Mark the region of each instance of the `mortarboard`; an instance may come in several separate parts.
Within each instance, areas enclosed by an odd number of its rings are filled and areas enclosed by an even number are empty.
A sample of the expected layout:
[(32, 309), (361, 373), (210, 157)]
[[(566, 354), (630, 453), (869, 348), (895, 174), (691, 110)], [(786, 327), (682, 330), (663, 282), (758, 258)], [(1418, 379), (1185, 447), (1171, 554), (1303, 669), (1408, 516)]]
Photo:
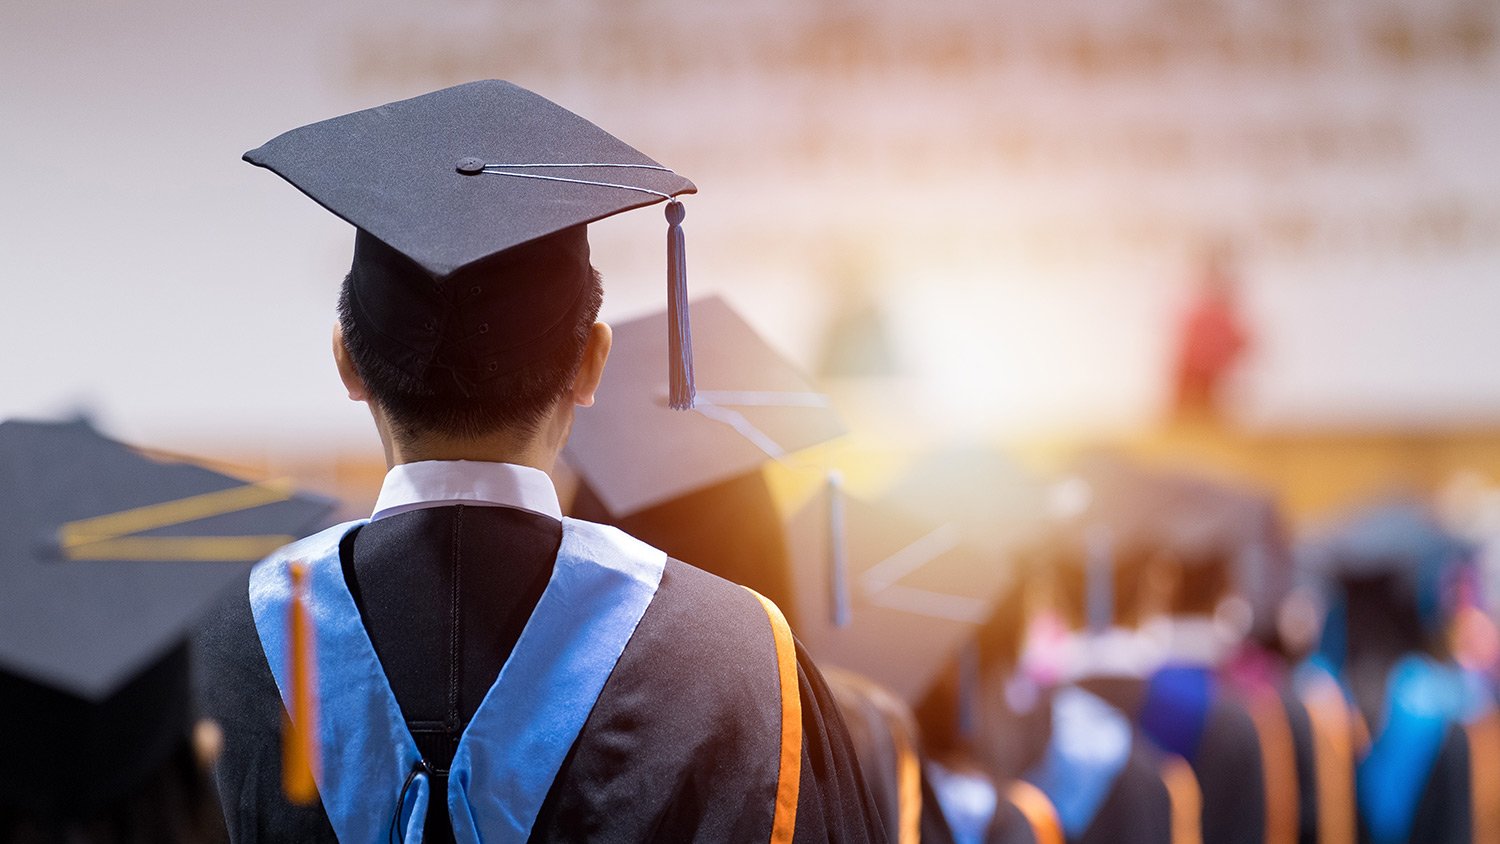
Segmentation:
[(0, 562), (6, 588), (0, 591), (0, 707), (7, 711), (7, 760), (0, 770), (4, 801), (42, 815), (84, 817), (123, 795), (155, 769), (186, 735), (190, 721), (187, 638), (204, 611), (236, 583), (243, 583), (251, 563), (282, 544), (319, 526), (331, 509), (330, 501), (294, 494), (285, 483), (250, 484), (189, 463), (157, 459), (102, 436), (83, 423), (56, 423), (0, 422)]
[(664, 352), (663, 328), (668, 315), (661, 313), (616, 325), (611, 356), (593, 407), (578, 411), (563, 457), (581, 477), (611, 515), (620, 518), (759, 469), (763, 464), (844, 434), (845, 428), (827, 396), (764, 341), (722, 298), (711, 297), (692, 304), (692, 317), (704, 339), (697, 350), (698, 399), (692, 414), (668, 412), (668, 387), (657, 364)]
[[(889, 505), (866, 502), (831, 487), (794, 514), (788, 527), (799, 627), (796, 632), (815, 660), (865, 675), (914, 705), (927, 691), (937, 673), (949, 663), (989, 617), (1011, 578), (1009, 569), (964, 543), (961, 529), (953, 523), (934, 524), (909, 517)], [(842, 557), (848, 585), (846, 618), (839, 618), (839, 578), (828, 577), (828, 559)], [(843, 555), (831, 553), (838, 529), (843, 531)], [(830, 508), (841, 511), (838, 520), (826, 517)]]
[(1022, 465), (998, 450), (973, 445), (939, 449), (919, 455), (905, 469), (880, 499), (906, 513), (929, 522), (954, 522), (962, 528), (966, 541), (988, 552), (998, 554), (1035, 541), (1047, 515), (1044, 484)]
[(570, 509), (575, 517), (610, 523), (682, 560), (753, 589), (778, 604), (796, 630), (797, 624), (781, 512), (761, 467), (768, 462), (842, 434), (845, 430), (825, 395), (762, 340), (721, 298), (709, 298), (693, 304), (693, 318), (700, 328), (698, 401), (690, 414), (667, 410), (666, 385), (659, 368), (665, 313), (619, 324), (606, 374), (593, 407), (578, 411), (564, 458), (582, 481)]
[(352, 313), (383, 359), (436, 392), (483, 396), (497, 378), (544, 357), (566, 340), (591, 280), (586, 224), (632, 209), (667, 200), (672, 406), (692, 406), (692, 363), (681, 224), (685, 209), (674, 197), (697, 190), (693, 184), (581, 117), (540, 96), (505, 81), (471, 82), (287, 131), (243, 158), (273, 171), (357, 229), (351, 279)]
[(1074, 476), (1087, 484), (1092, 494), (1089, 510), (1081, 516), (1084, 523), (1106, 525), (1120, 544), (1157, 543), (1171, 549), (1173, 558), (1188, 565), (1222, 559), (1230, 565), (1234, 589), (1251, 603), (1253, 629), (1260, 635), (1268, 635), (1274, 626), (1277, 607), (1292, 587), (1293, 567), (1284, 525), (1273, 495), (1249, 485), (1188, 472), (1152, 470), (1098, 455), (1075, 466)]
[(1299, 551), (1299, 565), (1307, 575), (1326, 580), (1336, 593), (1352, 581), (1386, 580), (1414, 605), (1423, 623), (1435, 628), (1450, 608), (1447, 604), (1455, 568), (1469, 560), (1474, 548), (1441, 525), (1430, 509), (1418, 501), (1397, 499), (1358, 509), (1333, 525), (1331, 529), (1303, 544)]

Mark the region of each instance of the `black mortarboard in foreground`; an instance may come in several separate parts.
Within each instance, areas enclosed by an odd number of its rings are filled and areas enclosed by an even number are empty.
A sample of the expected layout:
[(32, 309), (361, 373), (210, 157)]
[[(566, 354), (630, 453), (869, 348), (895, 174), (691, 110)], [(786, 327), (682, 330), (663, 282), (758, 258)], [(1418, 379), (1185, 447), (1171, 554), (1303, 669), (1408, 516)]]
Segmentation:
[(0, 764), (0, 803), (45, 816), (87, 817), (141, 784), (186, 737), (190, 722), (187, 640), (191, 628), (212, 602), (246, 578), (250, 563), (294, 537), (318, 527), (331, 508), (329, 501), (293, 495), (284, 484), (249, 484), (192, 464), (157, 460), (104, 437), (82, 423), (52, 424), (10, 421), (0, 424), (0, 665), (0, 711), (5, 712), (4, 759)]
[(353, 315), (381, 358), (438, 393), (484, 396), (496, 378), (542, 358), (566, 340), (592, 277), (585, 225), (627, 210), (668, 200), (668, 273), (673, 335), (673, 406), (692, 405), (692, 366), (681, 227), (683, 208), (673, 197), (696, 190), (693, 184), (579, 116), (538, 95), (507, 82), (489, 80), (465, 84), (294, 129), (245, 154), (245, 160), (273, 171), (358, 229), (351, 275)]
[(578, 411), (564, 456), (567, 463), (583, 478), (612, 516), (621, 517), (756, 470), (768, 462), (844, 434), (845, 429), (830, 401), (807, 377), (770, 347), (723, 299), (712, 297), (692, 304), (692, 317), (704, 339), (697, 350), (698, 401), (692, 414), (671, 413), (668, 409), (668, 386), (657, 364), (664, 352), (663, 330), (669, 315), (661, 313), (616, 325), (610, 360), (594, 406)]
[[(800, 627), (795, 631), (816, 661), (861, 673), (893, 691), (912, 705), (919, 701), (940, 669), (945, 668), (991, 614), (1012, 575), (1006, 566), (964, 544), (961, 529), (953, 523), (935, 525), (910, 518), (891, 508), (845, 496), (838, 505), (829, 497), (844, 495), (832, 486), (794, 515), (788, 527)], [(836, 595), (841, 579), (828, 574), (836, 543), (833, 532), (842, 530), (848, 595)], [(841, 511), (838, 518), (829, 519), (830, 506)]]

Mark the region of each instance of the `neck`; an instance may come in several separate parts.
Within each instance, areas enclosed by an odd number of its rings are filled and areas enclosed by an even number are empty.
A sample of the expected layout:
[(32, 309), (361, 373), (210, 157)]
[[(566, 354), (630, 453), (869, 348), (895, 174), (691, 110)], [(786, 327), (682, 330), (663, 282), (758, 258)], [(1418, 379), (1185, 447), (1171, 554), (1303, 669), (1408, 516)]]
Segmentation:
[(450, 440), (429, 438), (418, 442), (406, 443), (393, 443), (388, 463), (392, 465), (436, 460), (449, 461), (458, 460), (507, 463), (532, 467), (551, 472), (558, 453), (531, 443), (520, 444), (487, 440)]
[(511, 432), (501, 432), (474, 438), (460, 438), (431, 434), (399, 438), (392, 435), (384, 419), (377, 415), (376, 422), (385, 450), (388, 468), (396, 465), (425, 461), (451, 461), (458, 460), (508, 463), (536, 468), (551, 473), (571, 427), (571, 413), (552, 415), (541, 424), (536, 432), (522, 435)]

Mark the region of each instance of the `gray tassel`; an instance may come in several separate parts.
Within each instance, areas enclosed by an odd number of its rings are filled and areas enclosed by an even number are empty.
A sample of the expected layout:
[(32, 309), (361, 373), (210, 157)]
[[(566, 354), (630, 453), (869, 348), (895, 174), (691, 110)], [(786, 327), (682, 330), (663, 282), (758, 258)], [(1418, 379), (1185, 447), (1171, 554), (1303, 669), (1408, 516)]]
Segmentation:
[(680, 201), (672, 200), (666, 205), (665, 214), (669, 224), (667, 243), (668, 257), (668, 284), (670, 408), (684, 410), (693, 408), (695, 396), (693, 357), (687, 284), (684, 235), (681, 226), (686, 210)]

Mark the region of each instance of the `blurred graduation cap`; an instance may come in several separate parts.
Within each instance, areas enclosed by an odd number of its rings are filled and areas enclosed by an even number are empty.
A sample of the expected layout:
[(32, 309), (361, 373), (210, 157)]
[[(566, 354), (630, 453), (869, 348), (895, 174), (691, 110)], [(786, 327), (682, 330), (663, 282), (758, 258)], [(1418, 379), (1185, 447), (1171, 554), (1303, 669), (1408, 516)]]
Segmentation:
[(923, 454), (912, 462), (880, 499), (910, 515), (929, 522), (954, 522), (961, 527), (967, 541), (986, 551), (998, 552), (1033, 542), (1045, 526), (1047, 511), (1046, 489), (1039, 479), (1010, 457), (994, 449), (972, 446), (945, 448)]
[(357, 229), (351, 277), (352, 314), (378, 356), (434, 392), (467, 396), (492, 394), (497, 379), (548, 355), (567, 339), (592, 282), (586, 224), (629, 210), (667, 200), (672, 406), (691, 407), (693, 380), (680, 195), (696, 192), (692, 183), (579, 116), (534, 93), (507, 82), (486, 79), (296, 128), (245, 154), (246, 161), (273, 171)]
[(823, 393), (771, 348), (723, 300), (716, 297), (693, 303), (693, 318), (700, 327), (698, 401), (692, 413), (677, 413), (667, 409), (667, 388), (657, 364), (663, 349), (661, 313), (616, 326), (612, 355), (594, 407), (579, 411), (563, 458), (582, 480), (570, 509), (572, 516), (614, 525), (684, 561), (751, 588), (778, 604), (796, 630), (798, 623), (780, 511), (761, 468), (768, 462), (842, 434), (845, 429)]
[(665, 352), (662, 330), (668, 315), (660, 313), (616, 325), (610, 360), (593, 408), (579, 410), (563, 458), (584, 480), (610, 515), (621, 518), (686, 494), (756, 471), (764, 464), (841, 435), (846, 429), (828, 399), (806, 376), (772, 349), (722, 298), (712, 297), (692, 303), (692, 319), (700, 328), (697, 369), (699, 398), (692, 414), (668, 412), (668, 388), (656, 364)]
[(1092, 456), (1075, 465), (1070, 475), (1087, 486), (1090, 500), (1081, 521), (1106, 526), (1118, 543), (1162, 543), (1174, 550), (1178, 559), (1188, 563), (1228, 558), (1236, 591), (1251, 603), (1253, 630), (1265, 636), (1274, 628), (1277, 608), (1293, 585), (1293, 565), (1287, 531), (1273, 495), (1248, 484), (1235, 483), (1190, 472), (1147, 469), (1114, 457)]
[(1359, 509), (1339, 521), (1299, 548), (1298, 563), (1304, 573), (1327, 581), (1366, 580), (1388, 577), (1407, 591), (1425, 623), (1434, 624), (1442, 614), (1445, 581), (1455, 566), (1469, 559), (1474, 547), (1443, 527), (1429, 508), (1413, 500), (1395, 500)]
[(940, 670), (946, 667), (985, 622), (1010, 581), (1010, 571), (998, 561), (964, 543), (961, 529), (953, 523), (936, 524), (908, 517), (889, 505), (863, 501), (831, 486), (792, 517), (788, 528), (798, 616), (797, 636), (818, 662), (866, 675), (911, 704), (918, 702)]
[(84, 423), (55, 424), (8, 421), (0, 424), (0, 573), (0, 708), (6, 712), (7, 761), (0, 767), (0, 800), (42, 815), (83, 817), (111, 803), (155, 771), (187, 735), (190, 719), (187, 638), (202, 613), (229, 588), (243, 583), (251, 564), (275, 548), (319, 526), (331, 511), (331, 501), (294, 494), (286, 484), (252, 484), (188, 463), (156, 459), (98, 434)]

